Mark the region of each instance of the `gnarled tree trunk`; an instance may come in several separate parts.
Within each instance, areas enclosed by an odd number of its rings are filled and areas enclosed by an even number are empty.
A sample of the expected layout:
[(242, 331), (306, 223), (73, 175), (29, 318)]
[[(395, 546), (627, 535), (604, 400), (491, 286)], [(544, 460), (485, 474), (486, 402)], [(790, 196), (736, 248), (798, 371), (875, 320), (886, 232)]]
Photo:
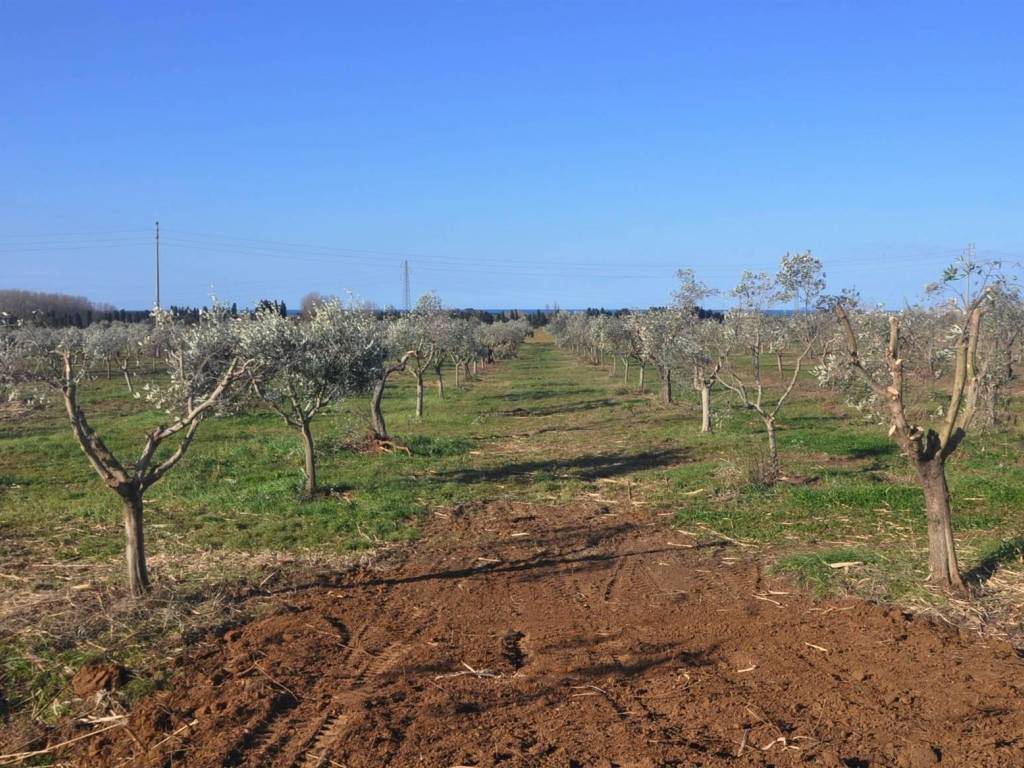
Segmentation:
[(123, 504), (123, 518), (126, 548), (125, 547), (128, 583), (132, 595), (138, 597), (148, 593), (150, 586), (146, 563), (143, 521), (143, 497), (142, 490), (132, 484), (131, 486), (117, 489)]
[(388, 373), (386, 372), (375, 382), (371, 397), (371, 423), (374, 435), (378, 439), (385, 440), (389, 438), (385, 420), (383, 416), (381, 405), (383, 396), (386, 388)]
[(924, 494), (929, 547), (929, 581), (936, 586), (961, 592), (966, 591), (959, 568), (953, 535), (950, 498), (945, 472), (945, 460), (940, 454), (927, 461), (914, 461)]

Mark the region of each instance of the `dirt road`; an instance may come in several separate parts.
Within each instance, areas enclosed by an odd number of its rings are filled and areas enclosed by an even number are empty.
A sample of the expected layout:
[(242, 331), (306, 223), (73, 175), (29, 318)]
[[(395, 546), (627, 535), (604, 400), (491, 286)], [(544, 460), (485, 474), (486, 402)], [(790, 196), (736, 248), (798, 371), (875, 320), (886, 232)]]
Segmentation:
[(129, 726), (91, 740), (79, 757), (87, 765), (242, 766), (735, 766), (1024, 766), (1024, 664), (1009, 647), (960, 637), (956, 632), (858, 601), (816, 603), (766, 576), (726, 542), (703, 541), (666, 528), (658, 519), (605, 514), (597, 507), (554, 508), (500, 503), (433, 516), (423, 538), (386, 566), (360, 570), (333, 587), (283, 596), (274, 613), (198, 645), (170, 689), (137, 706)]

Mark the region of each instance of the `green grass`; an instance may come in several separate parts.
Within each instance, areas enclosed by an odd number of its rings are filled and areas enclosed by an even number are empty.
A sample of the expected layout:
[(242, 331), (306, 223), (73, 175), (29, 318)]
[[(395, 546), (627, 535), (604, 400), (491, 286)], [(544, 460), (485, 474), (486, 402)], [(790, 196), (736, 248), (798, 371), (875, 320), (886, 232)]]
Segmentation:
[[(612, 496), (626, 504), (627, 494), (655, 519), (755, 543), (785, 572), (819, 593), (851, 584), (830, 563), (855, 560), (865, 564), (850, 572), (873, 582), (871, 593), (897, 598), (915, 588), (925, 564), (923, 498), (912, 472), (882, 429), (844, 411), (841, 402), (806, 376), (778, 417), (784, 481), (768, 488), (750, 482), (750, 467), (764, 447), (763, 427), (756, 415), (734, 406), (728, 393), (716, 388), (717, 433), (699, 435), (697, 398), (679, 374), (676, 405), (666, 406), (657, 401), (658, 378), (649, 370), (644, 393), (636, 392), (638, 371), (632, 366), (628, 385), (602, 367), (582, 364), (542, 339), (523, 346), (519, 359), (500, 364), (460, 389), (450, 385), (444, 401), (429, 388), (424, 419), (415, 419), (412, 378), (396, 377), (383, 403), (390, 430), (413, 454), (371, 454), (357, 450), (368, 428), (363, 398), (345, 403), (314, 421), (320, 483), (328, 492), (304, 501), (300, 437), (273, 414), (260, 409), (208, 419), (186, 458), (146, 496), (146, 531), (149, 553), (183, 557), (196, 553), (348, 553), (416, 537), (422, 516), (432, 508), (493, 498), (559, 503)], [(96, 477), (73, 440), (58, 403), (17, 421), (0, 423), (0, 497), (1, 571), (12, 572), (29, 559), (119, 572), (122, 542), (117, 499)], [(1020, 436), (1010, 432), (972, 433), (948, 468), (964, 570), (1020, 560), (1024, 545), (1019, 535), (1024, 519), (1024, 471)], [(19, 643), (0, 629), (0, 683), (8, 710), (33, 711), (53, 698), (90, 653), (73, 644)], [(161, 419), (142, 402), (127, 397), (121, 380), (99, 379), (85, 389), (91, 423), (120, 457), (137, 455), (144, 431)], [(140, 695), (160, 682), (156, 672), (133, 678), (128, 695)]]
[(781, 558), (776, 565), (776, 571), (790, 574), (803, 586), (821, 595), (826, 594), (835, 587), (835, 583), (846, 575), (846, 567), (833, 568), (834, 564), (853, 564), (851, 568), (879, 562), (879, 556), (870, 550), (854, 548), (841, 548), (808, 553), (789, 554)]
[[(892, 546), (923, 533), (922, 495), (906, 463), (881, 429), (845, 412), (808, 379), (799, 388), (778, 419), (784, 471), (796, 480), (765, 488), (749, 482), (749, 466), (765, 443), (757, 416), (734, 406), (727, 392), (715, 390), (714, 406), (722, 417), (718, 433), (708, 437), (697, 434), (695, 393), (677, 385), (677, 405), (663, 406), (650, 394), (637, 394), (635, 366), (628, 385), (602, 368), (579, 363), (547, 343), (527, 343), (519, 356), (460, 389), (450, 385), (443, 401), (429, 388), (424, 419), (415, 419), (412, 379), (397, 377), (384, 402), (392, 433), (412, 450), (413, 456), (365, 454), (353, 449), (366, 431), (365, 402), (351, 401), (314, 421), (321, 484), (332, 492), (308, 501), (301, 498), (301, 450), (298, 436), (271, 413), (260, 410), (207, 420), (187, 458), (147, 495), (147, 531), (151, 552), (197, 549), (343, 552), (415, 536), (418, 516), (431, 507), (510, 495), (529, 500), (566, 499), (598, 488), (597, 477), (629, 479), (644, 501), (676, 512), (680, 524), (699, 523), (736, 537), (775, 544), (800, 539), (806, 543), (862, 535)], [(0, 524), (24, 541), (38, 542), (63, 560), (102, 560), (118, 556), (121, 540), (117, 500), (96, 478), (71, 438), (57, 402), (23, 420), (0, 424)], [(1018, 436), (1007, 433), (972, 434), (949, 468), (958, 533), (1006, 541), (1019, 529), (1024, 507), (1024, 473)], [(160, 418), (127, 395), (117, 378), (92, 382), (86, 394), (91, 421), (119, 456), (137, 454), (144, 430)], [(656, 377), (648, 371), (647, 392), (657, 391)]]

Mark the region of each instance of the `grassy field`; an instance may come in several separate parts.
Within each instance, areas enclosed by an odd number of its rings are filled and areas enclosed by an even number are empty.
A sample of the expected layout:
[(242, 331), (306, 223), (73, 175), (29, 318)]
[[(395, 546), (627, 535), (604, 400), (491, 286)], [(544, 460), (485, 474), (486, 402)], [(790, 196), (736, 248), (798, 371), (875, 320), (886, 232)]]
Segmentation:
[[(127, 699), (162, 683), (161, 665), (204, 626), (233, 619), (232, 599), (252, 594), (252, 587), (314, 562), (331, 569), (352, 553), (415, 537), (420, 516), (454, 504), (499, 497), (555, 503), (584, 499), (616, 509), (626, 505), (703, 536), (725, 536), (817, 591), (843, 590), (900, 603), (944, 607), (944, 599), (923, 590), (925, 533), (921, 495), (907, 465), (880, 427), (865, 422), (807, 376), (780, 415), (779, 435), (785, 479), (772, 486), (760, 484), (754, 470), (764, 442), (759, 419), (733, 406), (727, 393), (716, 389), (717, 432), (700, 436), (698, 404), (681, 371), (675, 406), (660, 405), (652, 375), (646, 392), (636, 392), (636, 370), (625, 385), (620, 372), (581, 363), (554, 347), (543, 333), (522, 347), (519, 358), (490, 368), (463, 389), (449, 385), (445, 401), (428, 390), (425, 418), (415, 420), (412, 381), (398, 378), (384, 401), (391, 431), (413, 454), (370, 454), (357, 450), (366, 433), (366, 403), (353, 400), (313, 423), (319, 449), (320, 481), (332, 491), (312, 501), (302, 500), (300, 438), (271, 413), (260, 411), (216, 417), (204, 424), (189, 455), (148, 497), (146, 533), (157, 588), (149, 608), (133, 607), (120, 590), (122, 537), (117, 500), (88, 467), (56, 402), (25, 417), (0, 423), (0, 595), (7, 606), (0, 616), (0, 716), (28, 712), (39, 720), (62, 715), (69, 677), (86, 659), (110, 658), (134, 669)], [(973, 433), (949, 466), (962, 564), (976, 582), (1021, 559), (1024, 480), (1021, 437), (1014, 432)], [(89, 386), (88, 409), (92, 423), (120, 456), (139, 452), (143, 430), (159, 420), (142, 402), (127, 397), (122, 381), (100, 379)]]

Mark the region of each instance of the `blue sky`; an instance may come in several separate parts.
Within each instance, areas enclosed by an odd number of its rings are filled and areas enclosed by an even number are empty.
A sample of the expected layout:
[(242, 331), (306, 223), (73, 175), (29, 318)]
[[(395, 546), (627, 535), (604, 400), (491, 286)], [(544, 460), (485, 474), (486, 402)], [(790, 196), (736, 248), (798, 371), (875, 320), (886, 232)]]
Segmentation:
[(67, 291), (132, 308), (152, 303), (152, 221), (162, 221), (163, 303), (204, 304), (211, 292), (244, 305), (266, 295), (296, 303), (307, 292), (353, 293), (381, 304), (402, 302), (401, 261), (410, 260), (413, 293), (434, 289), (451, 305), (498, 307), (644, 306), (666, 302), (678, 267), (688, 266), (717, 288), (728, 289), (745, 269), (773, 269), (784, 252), (809, 248), (825, 262), (831, 290), (856, 285), (867, 298), (894, 303), (912, 299), (971, 240), (981, 255), (1021, 258), (1024, 204), (1024, 6), (1018, 3), (866, 2), (657, 2), (95, 3), (6, 0), (0, 14), (0, 287)]

